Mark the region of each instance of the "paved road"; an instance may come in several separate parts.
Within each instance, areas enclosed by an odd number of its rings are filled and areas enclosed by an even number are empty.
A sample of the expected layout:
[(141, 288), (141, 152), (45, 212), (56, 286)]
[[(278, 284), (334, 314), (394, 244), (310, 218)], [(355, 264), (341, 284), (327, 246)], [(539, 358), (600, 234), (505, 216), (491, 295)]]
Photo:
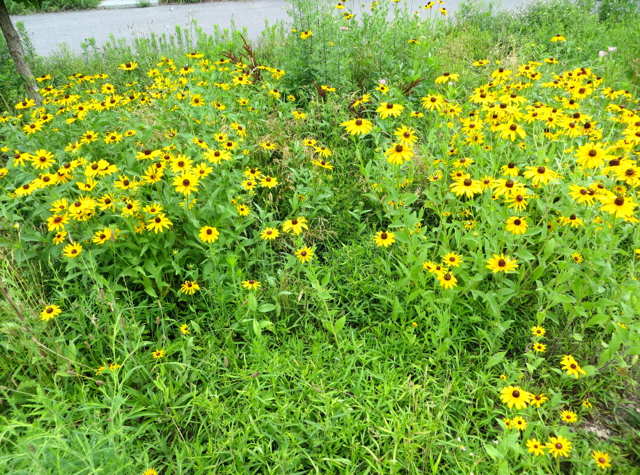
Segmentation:
[[(284, 0), (252, 0), (194, 4), (172, 5), (164, 5), (152, 7), (38, 14), (12, 17), (14, 22), (19, 21), (23, 22), (32, 39), (36, 52), (41, 55), (49, 55), (58, 50), (61, 44), (65, 43), (70, 50), (78, 53), (82, 52), (81, 43), (89, 38), (94, 38), (97, 46), (103, 46), (110, 38), (111, 33), (116, 38), (128, 38), (145, 36), (152, 32), (158, 34), (174, 32), (175, 25), (188, 26), (194, 17), (205, 32), (212, 34), (214, 23), (223, 28), (229, 28), (233, 20), (238, 29), (247, 28), (249, 38), (258, 39), (265, 26), (265, 21), (272, 25), (279, 21), (288, 21)], [(462, 0), (445, 0), (444, 5), (450, 12), (454, 12)], [(502, 8), (510, 8), (523, 0), (502, 0)], [(428, 1), (406, 0), (416, 10)], [(353, 0), (352, 6), (357, 14), (361, 6), (358, 0)]]

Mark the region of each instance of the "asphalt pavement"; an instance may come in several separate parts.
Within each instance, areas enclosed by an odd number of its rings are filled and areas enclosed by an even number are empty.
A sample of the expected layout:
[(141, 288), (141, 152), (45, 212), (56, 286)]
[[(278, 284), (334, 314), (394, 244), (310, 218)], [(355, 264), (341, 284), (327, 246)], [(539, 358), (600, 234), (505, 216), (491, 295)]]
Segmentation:
[[(147, 36), (152, 32), (158, 34), (175, 32), (175, 26), (188, 27), (194, 18), (206, 33), (212, 34), (216, 23), (221, 28), (230, 28), (233, 21), (238, 29), (246, 28), (250, 40), (258, 39), (265, 28), (265, 22), (272, 25), (279, 21), (288, 21), (284, 0), (255, 0), (251, 1), (233, 1), (208, 3), (163, 5), (140, 8), (103, 9), (84, 11), (62, 12), (15, 16), (11, 17), (14, 23), (21, 20), (30, 36), (36, 52), (44, 56), (54, 54), (64, 44), (71, 52), (82, 53), (81, 43), (90, 38), (94, 38), (96, 46), (100, 47), (110, 40), (110, 36), (128, 39)], [(464, 0), (445, 0), (443, 6), (452, 14)], [(410, 8), (417, 10), (429, 0), (416, 1), (406, 0)], [(502, 0), (501, 8), (511, 8), (523, 0)], [(366, 5), (361, 5), (354, 0), (351, 10), (356, 13), (362, 8), (368, 8), (369, 0)], [(423, 10), (423, 15), (439, 13), (432, 11)]]

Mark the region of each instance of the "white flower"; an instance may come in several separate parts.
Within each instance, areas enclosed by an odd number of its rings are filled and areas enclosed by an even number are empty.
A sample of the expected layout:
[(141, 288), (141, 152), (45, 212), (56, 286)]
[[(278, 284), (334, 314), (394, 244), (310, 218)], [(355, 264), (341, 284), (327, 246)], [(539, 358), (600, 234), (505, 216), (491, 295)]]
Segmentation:
[(608, 47), (608, 51), (610, 52), (614, 52), (618, 49), (615, 47)]
[(601, 58), (607, 55), (608, 53), (604, 51), (600, 51), (598, 54), (600, 58)]

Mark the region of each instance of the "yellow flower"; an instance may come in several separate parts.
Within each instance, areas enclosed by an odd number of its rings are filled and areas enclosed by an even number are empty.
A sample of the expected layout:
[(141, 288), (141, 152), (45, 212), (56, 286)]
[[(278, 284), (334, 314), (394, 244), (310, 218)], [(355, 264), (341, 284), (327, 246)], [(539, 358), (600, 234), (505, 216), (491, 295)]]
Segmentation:
[(256, 290), (261, 286), (261, 282), (251, 279), (246, 281), (242, 281), (242, 287), (249, 290)]
[(374, 236), (374, 240), (375, 244), (379, 247), (387, 247), (395, 242), (395, 234), (387, 231), (380, 231)]
[(153, 230), (156, 234), (159, 232), (163, 232), (165, 227), (168, 228), (174, 224), (162, 213), (160, 213), (147, 222), (147, 230)]
[(200, 286), (195, 282), (197, 281), (188, 281), (188, 280), (183, 283), (181, 287), (181, 292), (185, 294), (190, 295), (194, 294), (197, 290), (200, 290)]
[(352, 135), (362, 135), (367, 134), (373, 130), (373, 125), (371, 121), (365, 119), (361, 119), (357, 118), (359, 119), (355, 119), (341, 123), (340, 125), (346, 128), (346, 131)]
[(534, 405), (539, 408), (544, 402), (548, 401), (548, 399), (544, 394), (541, 394), (537, 395), (532, 395), (529, 402), (532, 406)]
[(517, 260), (513, 260), (503, 254), (499, 255), (494, 254), (492, 258), (487, 261), (488, 265), (486, 267), (495, 273), (503, 271), (507, 274), (512, 271), (513, 271), (520, 266), (516, 264)]
[(511, 233), (516, 235), (520, 235), (525, 233), (528, 229), (528, 225), (525, 218), (512, 217), (507, 220), (506, 226), (506, 230)]
[(546, 445), (546, 446), (550, 453), (556, 458), (559, 456), (567, 456), (572, 449), (572, 443), (567, 439), (562, 436), (556, 437), (550, 437), (550, 441)]
[(63, 255), (68, 258), (73, 259), (77, 257), (81, 252), (82, 251), (82, 247), (81, 245), (77, 243), (72, 243), (74, 244), (68, 244), (63, 250)]
[(452, 73), (446, 72), (440, 76), (435, 79), (435, 83), (438, 84), (442, 84), (452, 82), (457, 82), (459, 79), (460, 75), (456, 73)]
[(266, 176), (261, 180), (260, 185), (261, 187), (265, 188), (265, 187), (270, 189), (273, 188), (278, 185), (278, 182), (276, 178), (270, 176)]
[(298, 236), (303, 230), (308, 229), (306, 217), (299, 217), (299, 218), (286, 221), (283, 224), (283, 232), (291, 232)]
[(187, 324), (184, 324), (180, 326), (179, 329), (182, 335), (186, 335), (191, 333), (190, 332)]
[(274, 240), (278, 237), (279, 233), (279, 232), (276, 228), (272, 228), (268, 227), (260, 234), (260, 238), (264, 240)]
[(44, 321), (48, 321), (54, 318), (61, 313), (61, 308), (57, 305), (47, 305), (42, 311), (40, 314), (40, 318)]
[(302, 247), (304, 248), (298, 249), (295, 252), (295, 256), (303, 263), (305, 263), (311, 261), (314, 257), (314, 252), (312, 248), (306, 247)]
[(561, 361), (562, 369), (567, 372), (567, 376), (573, 376), (577, 379), (579, 378), (579, 374), (582, 374), (586, 376), (586, 372), (582, 369), (574, 358), (570, 355), (565, 355)]
[(592, 456), (594, 459), (598, 467), (604, 470), (609, 467), (611, 466), (610, 459), (610, 454), (599, 451), (595, 451), (594, 449)]
[(578, 421), (578, 415), (571, 411), (562, 411), (561, 416), (562, 421), (563, 421), (569, 424), (572, 424)]
[(380, 117), (380, 118), (384, 119), (389, 116), (394, 117), (399, 116), (403, 112), (404, 108), (403, 105), (384, 102), (381, 102), (379, 107), (376, 110)]
[(545, 446), (536, 439), (531, 439), (527, 441), (526, 445), (529, 453), (533, 453), (535, 456), (544, 455)]
[(528, 403), (532, 395), (519, 387), (507, 386), (500, 391), (500, 398), (503, 403), (507, 405), (510, 410), (514, 405), (518, 410), (522, 409), (526, 409)]
[(205, 226), (200, 229), (198, 237), (205, 243), (215, 243), (218, 239), (220, 234), (217, 228), (209, 226)]
[(163, 357), (165, 356), (165, 352), (164, 349), (158, 349), (154, 351), (152, 351), (152, 356), (154, 359), (158, 359)]
[(551, 38), (550, 42), (565, 42), (566, 40), (566, 38), (561, 35), (558, 34)]
[(447, 273), (441, 272), (443, 273), (437, 273), (436, 276), (440, 286), (446, 289), (450, 289), (456, 287), (457, 283), (457, 279), (449, 272), (445, 272)]

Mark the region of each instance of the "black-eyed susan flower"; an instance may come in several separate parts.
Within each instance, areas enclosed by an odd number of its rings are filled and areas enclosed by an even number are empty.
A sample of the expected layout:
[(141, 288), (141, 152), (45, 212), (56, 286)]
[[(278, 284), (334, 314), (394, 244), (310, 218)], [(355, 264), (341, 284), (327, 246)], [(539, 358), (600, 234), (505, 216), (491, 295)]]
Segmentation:
[(159, 359), (165, 356), (165, 354), (166, 354), (164, 349), (157, 349), (153, 351), (152, 352), (151, 354), (154, 359)]
[(553, 42), (565, 42), (566, 40), (567, 39), (563, 36), (558, 34), (558, 35), (553, 36), (550, 41)]
[(250, 209), (249, 207), (243, 204), (241, 204), (236, 206), (236, 210), (240, 216), (247, 216), (249, 215), (251, 210)]
[(314, 258), (314, 252), (312, 248), (308, 247), (304, 247), (295, 251), (295, 257), (299, 259), (302, 264), (306, 263), (310, 261)]
[(567, 439), (562, 436), (556, 437), (550, 437), (550, 441), (546, 445), (546, 447), (550, 453), (556, 458), (559, 456), (567, 457), (572, 450), (572, 443)]
[(173, 185), (178, 193), (182, 193), (184, 195), (189, 195), (193, 192), (198, 192), (198, 187), (199, 179), (197, 176), (190, 173), (185, 173), (175, 177), (173, 183)]
[(186, 335), (190, 334), (190, 332), (188, 328), (188, 324), (184, 323), (186, 324), (182, 324), (179, 328), (179, 330), (182, 335)]
[(138, 63), (131, 61), (132, 62), (127, 62), (119, 65), (118, 69), (124, 70), (126, 71), (130, 71), (134, 70), (138, 67)]
[(446, 289), (451, 289), (457, 286), (457, 278), (450, 272), (446, 272), (442, 273), (435, 274), (440, 286)]
[(501, 272), (508, 273), (518, 268), (517, 260), (513, 260), (507, 256), (494, 254), (492, 258), (488, 260), (488, 264), (486, 267), (494, 273)]
[(394, 243), (395, 243), (395, 234), (388, 231), (380, 231), (375, 234), (374, 239), (374, 243), (379, 247), (387, 247)]
[(61, 244), (65, 240), (67, 236), (67, 232), (65, 231), (60, 231), (56, 233), (53, 238), (53, 243), (56, 245)]
[(53, 231), (64, 230), (65, 225), (69, 223), (69, 217), (67, 213), (62, 215), (52, 216), (47, 219), (47, 226), (49, 231)]
[(532, 406), (534, 405), (539, 408), (544, 402), (548, 401), (548, 399), (545, 395), (541, 393), (541, 394), (534, 395), (530, 398), (529, 402)]
[(616, 196), (602, 199), (603, 205), (601, 209), (606, 212), (614, 215), (619, 218), (625, 218), (633, 215), (634, 209), (639, 205), (634, 202), (632, 197)]
[(184, 294), (189, 295), (193, 295), (196, 291), (200, 290), (200, 286), (198, 285), (196, 281), (190, 281), (186, 280), (182, 285), (181, 288), (181, 292)]
[(50, 168), (54, 165), (55, 162), (53, 153), (50, 152), (44, 149), (36, 150), (30, 157), (33, 165), (37, 170), (42, 170)]
[(379, 106), (376, 110), (379, 115), (381, 119), (385, 119), (390, 116), (392, 117), (396, 117), (402, 114), (403, 110), (404, 110), (404, 106), (397, 104), (385, 102), (381, 102)]
[(347, 133), (349, 133), (352, 135), (364, 135), (370, 133), (373, 129), (373, 125), (371, 121), (364, 119), (357, 118), (350, 121), (346, 121), (340, 124), (343, 127), (345, 127)]
[(534, 186), (542, 184), (545, 185), (552, 181), (556, 181), (560, 176), (555, 172), (547, 167), (543, 166), (538, 167), (528, 167), (524, 173), (524, 177), (532, 179), (532, 183)]
[(63, 255), (68, 258), (73, 259), (79, 256), (82, 251), (82, 247), (79, 243), (75, 242), (77, 243), (69, 244), (63, 248)]
[(273, 188), (278, 185), (278, 181), (275, 177), (267, 176), (266, 176), (261, 180), (260, 185), (261, 187), (270, 189)]
[(96, 244), (101, 245), (110, 240), (113, 234), (111, 229), (108, 227), (98, 231), (93, 235), (92, 242)]
[(500, 391), (500, 398), (503, 403), (507, 405), (510, 410), (514, 405), (517, 410), (526, 409), (528, 403), (531, 397), (530, 393), (516, 386), (507, 386)]
[(282, 226), (284, 232), (291, 232), (296, 235), (300, 235), (303, 230), (308, 230), (307, 219), (304, 217), (299, 217), (291, 220), (285, 221)]
[(565, 355), (561, 360), (562, 369), (567, 372), (567, 376), (574, 376), (577, 380), (580, 374), (586, 375), (586, 372), (581, 368), (576, 360), (570, 355)]
[(173, 224), (163, 213), (159, 213), (147, 222), (147, 227), (146, 225), (147, 230), (153, 231), (157, 234), (159, 232), (163, 232), (165, 228), (170, 228)]
[(203, 242), (208, 243), (215, 243), (218, 239), (220, 234), (217, 228), (209, 226), (205, 226), (200, 229), (198, 236)]
[(512, 234), (519, 235), (523, 234), (527, 231), (528, 227), (527, 223), (526, 218), (522, 217), (523, 218), (517, 217), (510, 217), (507, 221), (506, 226), (506, 230)]
[(443, 263), (448, 266), (459, 267), (462, 262), (463, 262), (463, 257), (459, 254), (454, 253), (456, 252), (451, 252), (446, 254), (443, 258)]
[(473, 198), (474, 195), (482, 193), (482, 189), (478, 182), (469, 178), (462, 179), (455, 180), (450, 186), (451, 191), (455, 193), (457, 197), (464, 195), (469, 198)]
[(535, 326), (531, 329), (533, 336), (540, 338), (538, 337), (542, 337), (546, 334), (546, 330), (543, 327), (539, 326)]
[(611, 467), (610, 459), (610, 455), (607, 453), (593, 450), (592, 456), (595, 461), (597, 466), (602, 469), (604, 470), (609, 467)]
[(603, 145), (599, 143), (588, 143), (577, 148), (575, 155), (577, 163), (584, 168), (590, 169), (593, 168), (599, 168), (603, 166), (606, 160), (611, 158), (607, 153)]
[(260, 238), (264, 240), (275, 240), (279, 235), (280, 234), (278, 229), (274, 228), (267, 227), (260, 235)]
[(48, 321), (52, 319), (61, 314), (62, 311), (60, 306), (56, 305), (48, 305), (41, 311), (40, 316), (41, 320), (46, 321)]
[(520, 416), (517, 416), (510, 420), (510, 427), (516, 429), (520, 431), (524, 431), (526, 428), (528, 424), (524, 418)]
[(569, 424), (573, 424), (577, 422), (578, 418), (577, 414), (571, 411), (566, 410), (561, 412), (561, 420), (566, 423)]
[(387, 162), (396, 165), (400, 165), (406, 161), (410, 161), (413, 156), (413, 149), (407, 145), (397, 144), (392, 144), (394, 145), (385, 152), (385, 156), (387, 156)]
[(249, 290), (257, 290), (260, 286), (261, 288), (261, 282), (252, 279), (248, 279), (250, 280), (242, 281), (242, 287)]
[(457, 82), (459, 79), (460, 75), (456, 73), (445, 72), (440, 76), (435, 79), (435, 84), (443, 84), (451, 82)]
[(543, 353), (546, 352), (546, 345), (538, 342), (537, 342), (533, 344), (533, 350), (539, 353)]
[(533, 438), (535, 439), (531, 439), (527, 440), (526, 446), (528, 450), (528, 453), (532, 453), (535, 456), (545, 455), (545, 445), (540, 442), (537, 439)]
[(582, 219), (580, 219), (575, 213), (568, 216), (564, 217), (563, 216), (559, 217), (559, 222), (560, 221), (562, 225), (577, 228), (584, 225), (584, 223)]
[(330, 149), (328, 147), (324, 146), (318, 146), (314, 147), (314, 152), (321, 156), (325, 158), (328, 158), (332, 153)]
[(572, 257), (573, 261), (579, 264), (583, 262), (583, 256), (578, 252), (576, 252), (571, 254), (571, 259)]

